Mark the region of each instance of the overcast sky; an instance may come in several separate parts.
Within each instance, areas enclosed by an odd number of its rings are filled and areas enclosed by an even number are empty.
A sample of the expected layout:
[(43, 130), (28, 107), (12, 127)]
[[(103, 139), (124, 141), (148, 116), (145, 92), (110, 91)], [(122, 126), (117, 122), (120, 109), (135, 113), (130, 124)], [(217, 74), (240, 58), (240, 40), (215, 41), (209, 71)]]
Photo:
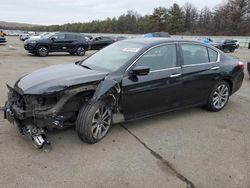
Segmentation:
[(173, 3), (177, 3), (182, 6), (188, 1), (193, 4), (200, 9), (206, 6), (212, 8), (217, 5), (223, 2), (223, 0), (174, 0), (176, 1), (168, 0), (33, 0), (35, 1), (27, 0), (2, 0), (0, 4), (0, 21), (6, 21), (28, 23), (49, 25), (50, 24), (59, 24), (77, 22), (86, 22), (94, 20), (102, 20), (108, 17), (116, 17), (127, 12), (127, 10), (135, 10), (143, 15), (152, 13), (154, 8), (161, 6), (170, 7)]

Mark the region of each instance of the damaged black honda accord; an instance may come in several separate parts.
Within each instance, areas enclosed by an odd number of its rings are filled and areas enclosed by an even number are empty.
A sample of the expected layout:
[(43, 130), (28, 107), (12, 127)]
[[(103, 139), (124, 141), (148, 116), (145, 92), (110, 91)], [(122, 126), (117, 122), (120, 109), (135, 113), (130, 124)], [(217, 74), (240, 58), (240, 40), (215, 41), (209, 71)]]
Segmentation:
[(107, 134), (112, 124), (123, 121), (127, 121), (145, 117), (160, 113), (193, 106), (206, 106), (208, 110), (216, 112), (224, 108), (228, 101), (229, 97), (241, 87), (244, 76), (244, 64), (238, 60), (226, 55), (214, 47), (191, 41), (158, 38), (125, 40), (115, 43), (101, 50), (84, 60), (77, 63), (57, 65), (35, 71), (19, 79), (13, 88), (9, 86), (8, 100), (3, 108), (6, 119), (12, 123), (16, 124), (22, 134), (28, 136), (36, 147), (40, 148), (47, 143), (46, 134), (51, 130), (75, 126), (79, 137), (85, 142), (93, 144), (104, 138)]

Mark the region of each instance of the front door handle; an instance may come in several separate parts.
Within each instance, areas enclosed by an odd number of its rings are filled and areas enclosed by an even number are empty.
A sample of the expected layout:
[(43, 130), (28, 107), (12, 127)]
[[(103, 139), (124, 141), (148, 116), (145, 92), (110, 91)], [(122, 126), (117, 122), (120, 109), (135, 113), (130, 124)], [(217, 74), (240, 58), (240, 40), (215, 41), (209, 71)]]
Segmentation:
[(177, 73), (173, 74), (169, 77), (171, 78), (175, 78), (181, 76), (181, 74), (180, 73)]
[(210, 69), (212, 70), (217, 70), (221, 67), (217, 66), (215, 66)]

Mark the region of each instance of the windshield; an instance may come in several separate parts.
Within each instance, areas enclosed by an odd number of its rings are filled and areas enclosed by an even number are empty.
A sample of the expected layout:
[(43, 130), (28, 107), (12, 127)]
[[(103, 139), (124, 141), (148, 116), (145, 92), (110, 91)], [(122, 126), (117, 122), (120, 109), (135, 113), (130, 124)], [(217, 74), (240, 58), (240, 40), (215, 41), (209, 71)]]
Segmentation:
[(137, 54), (144, 46), (143, 44), (130, 42), (122, 41), (121, 42), (117, 42), (99, 51), (82, 62), (81, 64), (87, 66), (91, 68), (97, 68), (112, 71), (116, 70), (122, 66)]
[(47, 32), (44, 33), (43, 32), (40, 36), (43, 38), (45, 38), (49, 35), (51, 34)]

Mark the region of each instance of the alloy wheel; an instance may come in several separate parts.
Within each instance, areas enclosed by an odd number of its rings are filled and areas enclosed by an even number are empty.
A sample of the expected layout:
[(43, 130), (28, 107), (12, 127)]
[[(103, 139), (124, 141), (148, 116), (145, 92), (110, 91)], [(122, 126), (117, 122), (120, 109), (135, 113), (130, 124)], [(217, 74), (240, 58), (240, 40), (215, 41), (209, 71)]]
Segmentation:
[(216, 109), (220, 109), (224, 107), (228, 100), (229, 96), (229, 88), (224, 84), (222, 84), (218, 86), (214, 93), (213, 98), (213, 104)]
[(85, 49), (83, 47), (79, 47), (77, 50), (77, 55), (81, 56), (85, 54)]
[(48, 53), (48, 49), (45, 47), (40, 47), (39, 50), (39, 55), (42, 56), (46, 56)]
[(102, 106), (96, 111), (92, 120), (92, 134), (95, 139), (100, 139), (104, 137), (107, 133), (110, 127), (111, 123), (111, 113), (112, 115), (111, 109), (105, 106)]

